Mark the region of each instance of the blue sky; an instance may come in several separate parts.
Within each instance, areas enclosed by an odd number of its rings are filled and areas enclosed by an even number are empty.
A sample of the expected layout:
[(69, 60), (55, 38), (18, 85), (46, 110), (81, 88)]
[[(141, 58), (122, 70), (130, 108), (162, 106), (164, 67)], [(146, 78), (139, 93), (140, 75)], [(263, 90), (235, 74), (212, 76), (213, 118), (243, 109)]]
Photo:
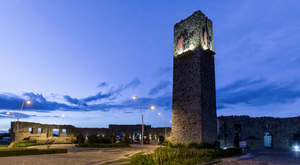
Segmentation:
[[(141, 124), (141, 115), (137, 101), (132, 99), (133, 94), (139, 96), (144, 115), (151, 104), (157, 107), (154, 111), (150, 111), (146, 123), (156, 127), (163, 127), (164, 123), (158, 112), (163, 113), (165, 121), (171, 120), (172, 110), (173, 30), (174, 25), (200, 9), (207, 17), (213, 21), (217, 99), (217, 115), (249, 115), (253, 117), (260, 116), (288, 117), (299, 116), (300, 98), (299, 72), (300, 68), (299, 44), (300, 34), (300, 4), (298, 0), (276, 1), (204, 1), (200, 0), (186, 1), (164, 1), (158, 0), (144, 1), (122, 0), (98, 1), (93, 0), (83, 1), (59, 0), (47, 1), (27, 0), (0, 1), (0, 77), (0, 130), (8, 130), (13, 117), (5, 114), (6, 110), (18, 115), (23, 101), (27, 99), (32, 100), (32, 105), (24, 107), (20, 120), (48, 124), (54, 124), (56, 120), (62, 124), (69, 124), (79, 127), (106, 127), (110, 124)], [(62, 113), (66, 116), (60, 120)]]

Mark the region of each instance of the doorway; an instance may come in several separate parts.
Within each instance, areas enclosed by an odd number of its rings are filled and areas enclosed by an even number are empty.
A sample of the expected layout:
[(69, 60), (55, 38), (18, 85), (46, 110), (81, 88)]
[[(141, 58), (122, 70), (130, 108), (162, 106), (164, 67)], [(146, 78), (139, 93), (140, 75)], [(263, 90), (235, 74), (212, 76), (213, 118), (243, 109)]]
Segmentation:
[(242, 128), (241, 130), (242, 126), (241, 124), (234, 124), (234, 146), (239, 147), (239, 143), (242, 139)]
[(268, 132), (266, 132), (264, 138), (264, 147), (271, 148), (272, 146), (272, 135)]

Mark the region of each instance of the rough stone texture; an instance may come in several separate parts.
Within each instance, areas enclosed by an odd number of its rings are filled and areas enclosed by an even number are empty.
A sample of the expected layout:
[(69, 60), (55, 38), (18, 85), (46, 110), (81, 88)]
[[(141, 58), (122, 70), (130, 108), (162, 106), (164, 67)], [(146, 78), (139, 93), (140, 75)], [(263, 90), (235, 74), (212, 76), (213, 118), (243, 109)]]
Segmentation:
[[(108, 137), (118, 132), (123, 133), (123, 135), (129, 134), (131, 137), (135, 131), (136, 132), (141, 133), (142, 129), (142, 125), (109, 125), (109, 128), (78, 128), (71, 125), (52, 125), (36, 123), (28, 122), (19, 122), (19, 140), (37, 140), (38, 142), (42, 142), (48, 139), (48, 138), (52, 138), (56, 142), (69, 142), (73, 139), (77, 139), (77, 135), (81, 134), (86, 137), (93, 135), (96, 135)], [(158, 144), (158, 137), (161, 136), (165, 137), (165, 128), (151, 128), (151, 125), (147, 125), (143, 127), (145, 128), (144, 133), (146, 137), (150, 136), (156, 138), (149, 138), (149, 142), (152, 144)], [(11, 122), (11, 141), (17, 141), (17, 138), (15, 138), (17, 135), (17, 122)], [(59, 129), (59, 137), (53, 136), (53, 129)], [(166, 131), (169, 138), (171, 133), (171, 128), (167, 126)], [(42, 133), (38, 133), (38, 128), (42, 128)], [(62, 129), (66, 129), (66, 134), (62, 134)], [(32, 128), (33, 133), (29, 133), (29, 128)], [(46, 133), (48, 128), (48, 134)]]
[[(214, 56), (204, 53), (204, 50), (208, 49), (214, 52), (212, 26), (212, 22), (200, 11), (196, 11), (194, 14), (174, 26), (174, 57), (173, 80), (173, 91), (172, 114), (172, 141), (185, 143), (194, 142), (206, 142), (211, 143), (217, 140), (217, 130), (216, 105), (215, 84)], [(207, 47), (204, 43), (203, 36), (205, 31), (207, 31)], [(182, 51), (178, 49), (178, 42), (182, 43)], [(179, 40), (182, 35), (183, 41)]]
[[(294, 143), (294, 134), (300, 134), (300, 116), (296, 117), (286, 118), (262, 117), (256, 117), (252, 118), (248, 116), (218, 116), (219, 122), (219, 138), (222, 143), (222, 147), (225, 147), (225, 138), (226, 140), (226, 147), (234, 146), (234, 136), (235, 132), (234, 127), (235, 124), (241, 124), (241, 137), (240, 141), (246, 141), (248, 147), (252, 149), (259, 149), (264, 148), (264, 137), (267, 132), (272, 135), (272, 148), (279, 149), (286, 149), (292, 147)], [(226, 133), (229, 137), (224, 137)]]

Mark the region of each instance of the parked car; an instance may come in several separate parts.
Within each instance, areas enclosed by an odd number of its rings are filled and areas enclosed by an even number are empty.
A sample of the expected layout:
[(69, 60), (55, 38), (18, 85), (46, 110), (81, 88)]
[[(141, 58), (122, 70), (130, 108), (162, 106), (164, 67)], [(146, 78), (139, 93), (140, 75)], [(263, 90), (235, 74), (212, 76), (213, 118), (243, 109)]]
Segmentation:
[(149, 141), (144, 141), (144, 144), (149, 144)]

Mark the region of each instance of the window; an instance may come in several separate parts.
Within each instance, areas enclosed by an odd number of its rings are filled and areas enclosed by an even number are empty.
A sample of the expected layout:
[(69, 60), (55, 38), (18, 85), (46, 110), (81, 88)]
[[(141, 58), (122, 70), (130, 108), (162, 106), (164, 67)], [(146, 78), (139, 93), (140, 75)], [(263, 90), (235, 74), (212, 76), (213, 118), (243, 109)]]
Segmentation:
[(62, 134), (66, 134), (66, 129), (62, 129)]
[(53, 136), (59, 137), (59, 129), (53, 129)]
[(38, 133), (42, 133), (42, 128), (38, 128)]
[(33, 134), (33, 128), (29, 128), (29, 133)]

